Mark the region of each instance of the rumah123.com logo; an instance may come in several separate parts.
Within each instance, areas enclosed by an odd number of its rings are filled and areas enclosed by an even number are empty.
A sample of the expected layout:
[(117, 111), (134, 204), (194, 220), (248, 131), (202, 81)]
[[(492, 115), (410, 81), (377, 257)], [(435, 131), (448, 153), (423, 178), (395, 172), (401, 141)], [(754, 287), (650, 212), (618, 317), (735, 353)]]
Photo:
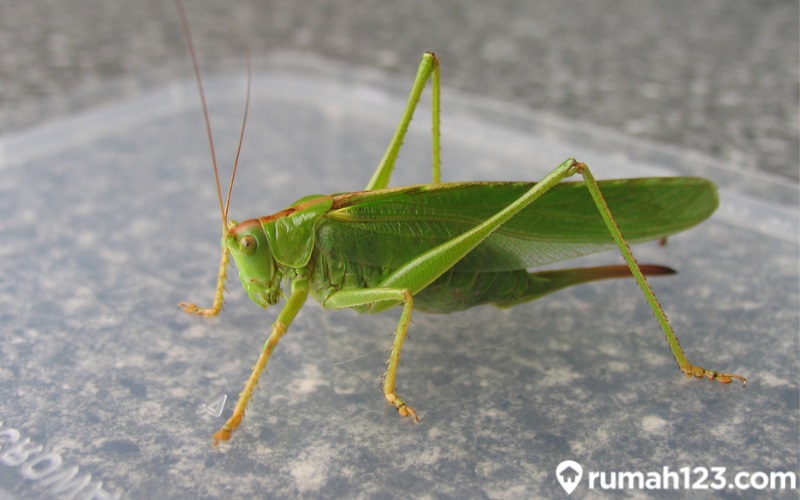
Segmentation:
[(575, 490), (583, 475), (583, 470), (581, 465), (574, 461), (570, 460), (566, 460), (559, 464), (556, 469), (556, 476), (558, 481), (567, 494), (571, 494)]

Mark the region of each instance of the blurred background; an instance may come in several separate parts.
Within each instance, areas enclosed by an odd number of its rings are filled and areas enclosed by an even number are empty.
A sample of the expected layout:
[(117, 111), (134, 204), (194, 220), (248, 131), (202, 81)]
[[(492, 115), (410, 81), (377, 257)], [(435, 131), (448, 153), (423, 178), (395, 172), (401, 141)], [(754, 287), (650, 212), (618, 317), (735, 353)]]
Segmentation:
[[(705, 0), (646, 1), (642, 0), (504, 0), (490, 3), (474, 0), (384, 2), (364, 0), (269, 0), (189, 0), (186, 7), (204, 68), (229, 66), (235, 71), (244, 71), (242, 36), (252, 48), (254, 61), (278, 52), (301, 52), (376, 70), (409, 82), (423, 50), (435, 51), (442, 59), (444, 88), (570, 118), (636, 137), (703, 153), (733, 168), (776, 175), (792, 185), (798, 181), (798, 67), (800, 42), (797, 1)], [(12, 131), (115, 98), (188, 77), (188, 58), (172, 0), (111, 1), (107, 0), (0, 0), (0, 132)]]

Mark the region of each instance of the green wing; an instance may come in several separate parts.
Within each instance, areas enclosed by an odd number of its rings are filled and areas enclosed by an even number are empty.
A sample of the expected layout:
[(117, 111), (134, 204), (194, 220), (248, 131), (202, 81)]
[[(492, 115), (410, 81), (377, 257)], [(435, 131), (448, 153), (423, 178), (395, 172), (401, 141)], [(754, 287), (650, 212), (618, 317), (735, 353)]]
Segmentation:
[[(319, 222), (317, 228), (317, 248), (328, 256), (352, 263), (393, 269), (419, 254), (468, 230), (497, 212), (528, 190), (533, 183), (482, 182), (414, 186), (337, 195), (332, 208)], [(583, 182), (570, 182), (557, 185), (496, 231), (455, 266), (456, 271), (504, 271), (527, 268), (569, 259), (614, 248), (614, 244)], [(718, 203), (715, 185), (706, 179), (679, 177), (611, 180), (599, 181), (601, 190), (625, 238), (631, 243), (657, 239), (682, 231), (699, 223), (711, 215)]]

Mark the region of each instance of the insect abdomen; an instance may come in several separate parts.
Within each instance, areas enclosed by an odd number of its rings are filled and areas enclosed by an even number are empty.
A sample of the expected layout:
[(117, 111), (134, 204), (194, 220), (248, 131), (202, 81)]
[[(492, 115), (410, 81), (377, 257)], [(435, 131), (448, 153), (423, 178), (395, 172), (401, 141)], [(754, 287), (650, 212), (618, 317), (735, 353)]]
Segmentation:
[[(588, 282), (616, 278), (632, 277), (629, 267), (623, 265), (567, 269), (529, 273), (524, 270), (493, 272), (458, 272), (451, 269), (415, 296), (415, 306), (420, 310), (432, 313), (446, 313), (484, 304), (490, 304), (500, 307), (509, 307), (536, 299), (566, 287)], [(674, 274), (673, 270), (663, 266), (645, 264), (640, 266), (642, 273), (648, 276)]]
[(450, 270), (415, 296), (414, 308), (431, 313), (446, 313), (465, 309), (482, 304), (491, 304), (504, 307), (531, 300), (541, 295), (540, 291), (547, 288), (547, 281), (523, 270), (495, 272), (457, 272)]

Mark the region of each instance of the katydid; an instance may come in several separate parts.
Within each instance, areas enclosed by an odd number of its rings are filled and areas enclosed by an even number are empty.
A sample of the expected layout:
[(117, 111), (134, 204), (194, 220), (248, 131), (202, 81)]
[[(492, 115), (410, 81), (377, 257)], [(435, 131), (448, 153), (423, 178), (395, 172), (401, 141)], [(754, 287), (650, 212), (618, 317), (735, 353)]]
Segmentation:
[[(699, 224), (713, 213), (718, 203), (715, 184), (705, 179), (686, 177), (596, 181), (587, 165), (569, 158), (538, 182), (481, 182), (441, 183), (439, 131), (440, 65), (433, 52), (424, 54), (399, 124), (380, 164), (362, 192), (307, 196), (275, 214), (238, 223), (227, 218), (237, 160), (224, 203), (213, 147), (209, 119), (191, 36), (182, 5), (176, 0), (199, 88), (210, 144), (222, 221), (222, 251), (214, 301), (209, 309), (181, 302), (184, 311), (210, 317), (221, 312), (228, 262), (232, 255), (243, 286), (252, 300), (264, 308), (279, 302), (288, 284), (289, 294), (229, 420), (213, 436), (214, 445), (228, 439), (241, 422), (258, 379), (277, 344), (310, 294), (326, 309), (350, 308), (362, 313), (376, 313), (402, 305), (383, 385), (386, 400), (402, 415), (419, 422), (418, 413), (396, 393), (396, 379), (401, 351), (413, 310), (444, 314), (486, 303), (507, 308), (573, 285), (602, 279), (632, 276), (638, 283), (664, 333), (680, 370), (686, 375), (729, 383), (734, 379), (747, 383), (741, 375), (706, 369), (689, 363), (645, 275), (663, 275), (675, 272), (663, 266), (637, 264), (627, 243), (661, 239)], [(431, 184), (388, 188), (391, 174), (407, 129), (422, 92), (430, 79), (432, 88), (433, 177)], [(609, 266), (530, 273), (529, 268), (618, 247), (627, 265)], [(560, 182), (576, 174), (583, 176), (583, 182)]]

